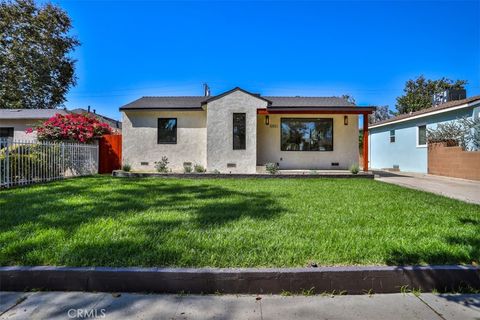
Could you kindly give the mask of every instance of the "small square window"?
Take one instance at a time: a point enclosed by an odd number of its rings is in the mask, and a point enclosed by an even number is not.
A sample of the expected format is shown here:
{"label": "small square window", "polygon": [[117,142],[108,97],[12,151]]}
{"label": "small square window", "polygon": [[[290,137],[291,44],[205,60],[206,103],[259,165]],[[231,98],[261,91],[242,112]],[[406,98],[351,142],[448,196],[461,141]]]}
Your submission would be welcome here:
{"label": "small square window", "polygon": [[394,143],[395,141],[395,130],[390,130],[390,143]]}
{"label": "small square window", "polygon": [[0,139],[9,138],[13,138],[14,134],[14,128],[12,127],[1,127],[0,130]]}

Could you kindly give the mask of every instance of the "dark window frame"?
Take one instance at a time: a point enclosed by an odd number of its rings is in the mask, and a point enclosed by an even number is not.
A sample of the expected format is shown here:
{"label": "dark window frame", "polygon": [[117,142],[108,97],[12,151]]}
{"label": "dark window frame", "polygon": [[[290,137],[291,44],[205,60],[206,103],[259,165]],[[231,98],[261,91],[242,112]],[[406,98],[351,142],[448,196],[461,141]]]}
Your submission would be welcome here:
{"label": "dark window frame", "polygon": [[[233,113],[232,118],[232,125],[233,123],[232,130],[232,144],[233,150],[246,150],[246,113]],[[235,140],[235,132],[236,126],[238,126],[235,122],[236,116],[240,116],[238,115],[243,115],[243,145],[241,141],[240,140],[240,145],[236,147]]]}
{"label": "dark window frame", "polygon": [[11,132],[11,134],[9,133],[7,133],[7,136],[1,136],[0,134],[0,139],[4,139],[13,138],[14,136],[14,131],[15,131],[14,127],[0,127],[0,131],[7,130],[7,132]]}
{"label": "dark window frame", "polygon": [[[390,130],[390,143],[395,143],[396,141],[396,134],[395,129],[391,129],[393,130]],[[392,139],[393,137],[393,141]]]}
{"label": "dark window frame", "polygon": [[[333,118],[281,118],[280,121],[280,151],[285,152],[333,152],[334,150],[334,123]],[[332,134],[331,143],[331,150],[285,150],[283,149],[282,132],[282,125],[285,120],[294,120],[298,121],[299,120],[304,121],[327,120],[332,123],[331,124],[331,130]]]}
{"label": "dark window frame", "polygon": [[[177,144],[178,139],[177,134],[178,119],[174,117],[168,117],[163,118],[157,118],[157,144]],[[161,132],[160,127],[160,121],[172,121],[170,120],[175,120],[175,125],[173,129],[174,135],[174,141],[161,141],[161,137],[160,136]]]}

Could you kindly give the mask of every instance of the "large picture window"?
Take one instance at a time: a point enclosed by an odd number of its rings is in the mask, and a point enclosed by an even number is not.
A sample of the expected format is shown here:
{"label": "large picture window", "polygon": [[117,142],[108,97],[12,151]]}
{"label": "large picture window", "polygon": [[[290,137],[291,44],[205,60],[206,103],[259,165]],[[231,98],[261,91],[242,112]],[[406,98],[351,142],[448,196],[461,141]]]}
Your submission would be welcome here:
{"label": "large picture window", "polygon": [[244,113],[234,113],[233,116],[233,149],[236,150],[242,150],[246,149],[246,114]]}
{"label": "large picture window", "polygon": [[176,144],[177,142],[177,119],[175,118],[158,118],[158,134],[157,143],[160,144]]}
{"label": "large picture window", "polygon": [[281,151],[333,151],[333,119],[329,118],[281,118]]}

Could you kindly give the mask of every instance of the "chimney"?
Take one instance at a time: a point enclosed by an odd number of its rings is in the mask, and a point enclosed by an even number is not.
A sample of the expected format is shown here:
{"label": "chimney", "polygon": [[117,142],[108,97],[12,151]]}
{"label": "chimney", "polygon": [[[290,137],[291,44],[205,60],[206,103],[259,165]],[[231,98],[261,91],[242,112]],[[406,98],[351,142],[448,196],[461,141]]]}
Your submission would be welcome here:
{"label": "chimney", "polygon": [[87,112],[90,113],[90,108],[91,110],[90,104],[87,108]]}
{"label": "chimney", "polygon": [[209,97],[210,95],[210,88],[207,83],[205,83],[203,84],[204,88],[204,95],[205,97]]}
{"label": "chimney", "polygon": [[93,113],[96,114],[96,109],[93,109]]}

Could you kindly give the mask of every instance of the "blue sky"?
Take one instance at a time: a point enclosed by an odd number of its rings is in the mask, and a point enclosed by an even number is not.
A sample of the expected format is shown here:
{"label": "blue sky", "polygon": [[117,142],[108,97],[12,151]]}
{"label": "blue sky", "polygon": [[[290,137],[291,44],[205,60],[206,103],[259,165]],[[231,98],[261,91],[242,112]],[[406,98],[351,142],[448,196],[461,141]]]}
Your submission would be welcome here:
{"label": "blue sky", "polygon": [[120,119],[119,107],[144,95],[202,95],[202,83],[208,82],[214,95],[237,86],[266,95],[311,95],[330,96],[348,94],[354,96],[360,105],[389,105],[394,110],[395,98],[401,94],[405,80],[421,74],[431,78],[445,77],[468,80],[467,96],[480,94],[480,1],[426,1],[366,2],[362,1],[316,2],[216,2],[64,1],[52,1],[58,4],[72,17],[74,28],[72,32],[83,43],[73,54],[77,61],[78,84],[68,94],[67,108],[92,106],[98,112]]}

